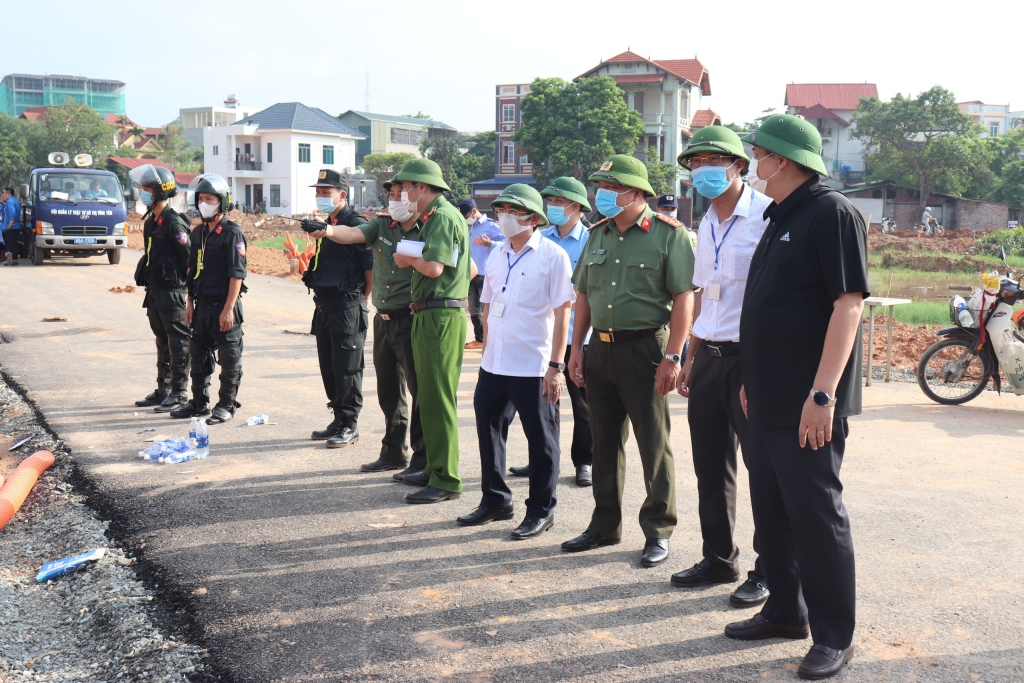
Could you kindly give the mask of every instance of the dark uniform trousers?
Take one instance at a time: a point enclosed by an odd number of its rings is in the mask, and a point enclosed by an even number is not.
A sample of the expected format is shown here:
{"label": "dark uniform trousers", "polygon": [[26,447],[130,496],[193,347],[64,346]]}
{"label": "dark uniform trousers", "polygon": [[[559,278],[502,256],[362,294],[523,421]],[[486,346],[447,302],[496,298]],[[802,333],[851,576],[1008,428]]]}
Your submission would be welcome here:
{"label": "dark uniform trousers", "polygon": [[192,324],[192,336],[189,346],[192,366],[191,371],[193,403],[207,406],[210,399],[209,387],[216,363],[221,366],[218,404],[234,411],[242,374],[243,331],[241,326],[243,322],[242,304],[240,298],[236,301],[233,312],[234,324],[229,332],[220,332],[219,318],[227,297],[214,295],[200,295],[195,299]]}
{"label": "dark uniform trousers", "polygon": [[[390,320],[384,320],[380,312],[374,317],[373,360],[377,383],[378,401],[385,418],[385,434],[382,440],[381,458],[392,463],[404,463],[406,459],[406,437],[408,432],[412,455],[410,467],[421,470],[426,468],[426,453],[420,416],[418,387],[412,348],[411,334],[413,317],[407,309],[389,315]],[[406,385],[408,385],[410,400],[406,398]]]}
{"label": "dark uniform trousers", "polygon": [[[563,373],[566,383],[566,388],[571,405],[574,423],[571,447],[571,459],[574,467],[578,468],[583,465],[592,465],[593,459],[593,435],[590,424],[586,390],[586,387],[577,387],[569,376],[568,368]],[[560,431],[561,418],[560,409],[560,402],[556,402],[554,406],[556,423]],[[572,346],[567,346],[564,362],[568,364]],[[584,346],[584,356],[586,357],[586,346]]]}
{"label": "dark uniform trousers", "polygon": [[189,342],[191,331],[185,319],[186,303],[186,287],[174,288],[152,285],[147,287],[144,303],[157,348],[157,366],[158,370],[157,385],[159,391],[169,390],[172,395],[185,395],[187,391],[190,368]]}
{"label": "dark uniform trousers", "polygon": [[552,512],[557,502],[555,493],[559,471],[560,449],[554,407],[543,393],[543,378],[499,375],[480,369],[474,397],[474,405],[481,461],[482,507],[499,508],[512,504],[512,495],[504,477],[506,462],[506,449],[509,426],[517,412],[528,442],[529,468],[529,495],[526,501],[526,516],[546,517]]}
{"label": "dark uniform trousers", "polygon": [[[742,383],[739,343],[722,345],[723,356],[714,356],[703,343],[695,355],[689,384],[690,393],[686,412],[690,429],[694,470],[697,478],[699,516],[703,541],[703,557],[711,562],[714,574],[734,574],[739,572],[739,550],[733,541],[736,511],[737,444],[741,449],[745,465],[747,461],[747,420],[740,402],[739,393]],[[759,556],[755,561],[754,573],[762,578]],[[758,539],[755,531],[753,542],[754,552],[758,554]]]}
{"label": "dark uniform trousers", "polygon": [[753,513],[761,550],[761,563],[771,594],[760,613],[771,622],[786,625],[809,624],[814,643],[842,650],[851,645],[855,622],[855,561],[850,522],[842,500],[842,485],[839,475],[849,430],[846,418],[836,418],[833,423],[832,440],[817,450],[799,447],[796,426],[779,427],[761,425],[752,420],[748,421],[748,464]]}
{"label": "dark uniform trousers", "polygon": [[625,443],[630,422],[637,442],[644,473],[647,496],[639,512],[640,525],[646,538],[670,538],[677,520],[674,481],[674,463],[669,441],[670,425],[668,397],[657,394],[655,383],[656,370],[664,354],[669,332],[663,329],[655,335],[629,341],[603,342],[595,332],[590,342],[585,365],[588,404],[594,441],[593,456],[593,489],[595,508],[588,530],[601,534],[607,538],[620,538],[622,534],[622,500],[625,472]]}
{"label": "dark uniform trousers", "polygon": [[355,429],[363,403],[362,390],[363,371],[365,366],[364,347],[368,324],[368,313],[365,299],[361,293],[348,293],[317,303],[312,323],[312,332],[315,336],[320,369],[325,391],[330,400],[328,405],[333,409],[336,421],[344,427]]}
{"label": "dark uniform trousers", "polygon": [[468,307],[474,331],[474,340],[478,342],[483,342],[483,306],[480,300],[485,276],[481,273],[470,280],[468,299]]}

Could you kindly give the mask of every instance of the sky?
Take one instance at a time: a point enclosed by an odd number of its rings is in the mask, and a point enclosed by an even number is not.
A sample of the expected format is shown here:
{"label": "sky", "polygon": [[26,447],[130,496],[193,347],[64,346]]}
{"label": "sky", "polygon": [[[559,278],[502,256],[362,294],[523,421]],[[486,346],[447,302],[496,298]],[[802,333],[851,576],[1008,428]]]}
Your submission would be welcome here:
{"label": "sky", "polygon": [[[363,110],[368,73],[371,112],[396,115],[423,112],[463,131],[494,130],[496,84],[527,83],[537,77],[573,78],[626,49],[656,60],[698,57],[709,71],[712,93],[701,105],[719,112],[724,122],[748,122],[768,107],[782,107],[786,83],[877,83],[881,99],[923,91],[937,84],[953,91],[959,101],[978,100],[1024,110],[1024,81],[1020,76],[1019,43],[1001,29],[1016,31],[1024,17],[1024,4],[1004,3],[978,11],[944,0],[924,6],[904,0],[860,0],[854,3],[775,2],[629,3],[526,0],[508,3],[437,0],[426,3],[331,2],[250,0],[245,3],[212,0],[182,5],[92,0],[87,11],[41,13],[29,3],[13,3],[4,9],[4,39],[0,46],[0,73],[63,74],[125,81],[128,116],[143,126],[163,125],[177,118],[179,108],[219,104],[232,93],[245,105],[265,106],[295,100],[336,115],[349,109]],[[155,15],[150,30],[146,14]]]}

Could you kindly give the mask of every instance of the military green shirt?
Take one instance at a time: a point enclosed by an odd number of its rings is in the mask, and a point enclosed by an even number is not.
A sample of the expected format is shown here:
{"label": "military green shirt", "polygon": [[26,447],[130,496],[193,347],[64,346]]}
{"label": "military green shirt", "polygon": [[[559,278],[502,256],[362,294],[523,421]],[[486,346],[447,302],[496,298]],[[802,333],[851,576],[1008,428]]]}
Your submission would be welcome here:
{"label": "military green shirt", "polygon": [[[439,196],[426,209],[421,220],[420,237],[425,243],[422,257],[428,261],[435,261],[446,264],[441,275],[436,278],[429,278],[413,269],[411,285],[412,301],[418,303],[439,299],[464,299],[468,297],[470,274],[470,246],[466,222],[459,211],[443,196]],[[457,246],[458,260],[455,267],[448,266],[453,260]]]}
{"label": "military green shirt", "polygon": [[673,295],[694,289],[692,281],[695,255],[687,232],[676,219],[661,217],[649,208],[622,234],[611,218],[593,225],[584,253],[580,256],[572,281],[578,290],[586,295],[590,306],[592,328],[602,331],[625,331],[658,328],[669,323]]}
{"label": "military green shirt", "polygon": [[408,307],[411,302],[411,281],[414,268],[398,268],[393,259],[399,241],[403,239],[420,240],[420,226],[418,221],[409,231],[404,231],[399,223],[386,214],[380,214],[368,223],[356,226],[363,234],[374,255],[372,274],[372,304],[379,310],[394,310]]}

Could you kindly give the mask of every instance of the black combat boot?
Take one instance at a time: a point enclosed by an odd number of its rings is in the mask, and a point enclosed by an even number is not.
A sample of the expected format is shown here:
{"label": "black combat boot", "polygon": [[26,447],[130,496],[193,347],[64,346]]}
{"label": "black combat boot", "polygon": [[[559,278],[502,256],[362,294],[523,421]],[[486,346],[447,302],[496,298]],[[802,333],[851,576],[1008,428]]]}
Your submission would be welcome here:
{"label": "black combat boot", "polygon": [[157,413],[175,411],[187,402],[187,392],[190,364],[190,357],[188,347],[188,339],[177,336],[170,336],[168,340],[170,384],[170,394],[153,410]]}
{"label": "black combat boot", "polygon": [[157,348],[157,366],[158,370],[157,381],[157,389],[148,395],[143,399],[135,402],[136,406],[141,407],[158,406],[165,400],[169,393],[168,383],[170,378],[169,357],[169,349],[166,339],[156,338],[155,340]]}

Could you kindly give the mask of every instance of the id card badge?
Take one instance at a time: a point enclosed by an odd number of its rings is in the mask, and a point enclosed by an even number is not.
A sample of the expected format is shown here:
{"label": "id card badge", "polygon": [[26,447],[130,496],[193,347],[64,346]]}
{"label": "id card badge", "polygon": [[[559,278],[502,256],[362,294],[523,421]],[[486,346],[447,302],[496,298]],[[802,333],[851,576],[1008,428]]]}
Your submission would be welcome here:
{"label": "id card badge", "polygon": [[716,271],[710,278],[706,289],[709,300],[717,301],[720,300],[721,284],[721,277]]}
{"label": "id card badge", "polygon": [[499,292],[490,306],[490,315],[498,318],[502,317],[505,306],[503,294]]}

